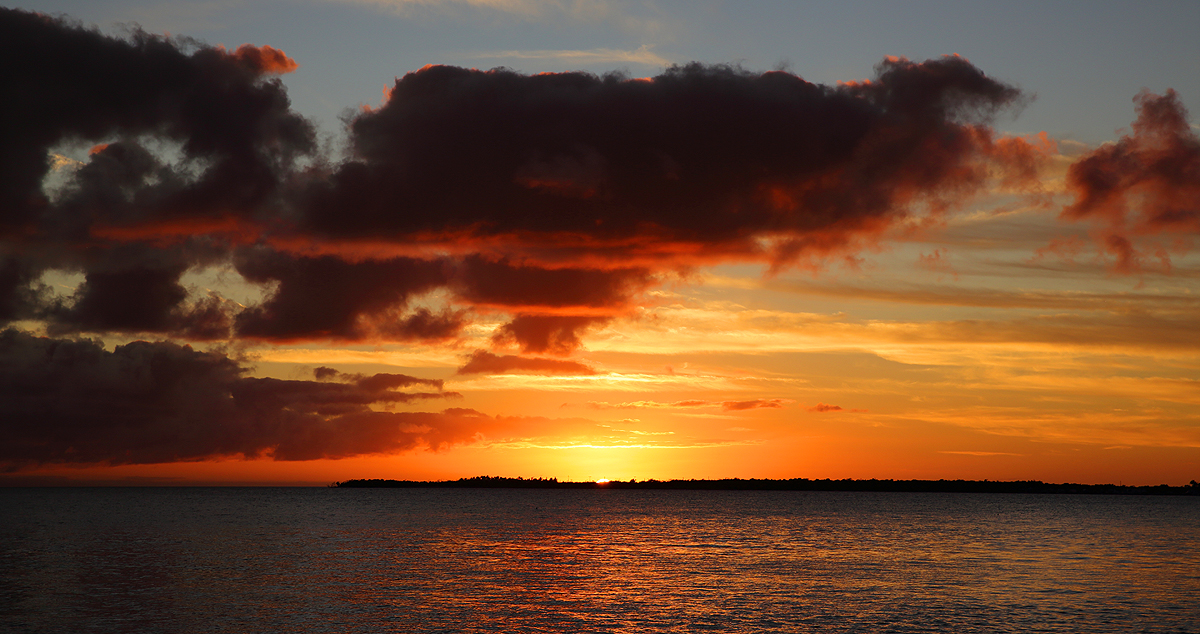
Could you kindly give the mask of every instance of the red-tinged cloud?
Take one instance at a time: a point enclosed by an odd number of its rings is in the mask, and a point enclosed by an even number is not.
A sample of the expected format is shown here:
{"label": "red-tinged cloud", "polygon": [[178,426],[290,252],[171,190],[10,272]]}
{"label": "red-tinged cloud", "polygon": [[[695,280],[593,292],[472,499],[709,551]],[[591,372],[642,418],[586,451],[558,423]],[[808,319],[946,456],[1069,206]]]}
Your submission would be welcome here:
{"label": "red-tinged cloud", "polygon": [[812,407],[808,408],[808,411],[821,413],[839,411],[843,411],[842,407],[835,405],[830,405],[822,403],[818,403],[817,405]]}
{"label": "red-tinged cloud", "polygon": [[1138,116],[1131,135],[1123,136],[1118,142],[1101,146],[1070,166],[1067,176],[1067,185],[1075,195],[1075,203],[1063,209],[1062,218],[1073,221],[1091,220],[1100,224],[1098,239],[1101,249],[1115,257],[1114,270],[1131,273],[1141,270],[1147,257],[1158,258],[1169,268],[1167,250],[1144,238],[1165,234],[1175,236],[1200,234],[1200,137],[1189,125],[1187,112],[1176,93],[1169,89],[1163,96],[1142,91],[1136,98]]}
{"label": "red-tinged cloud", "polygon": [[612,320],[608,317],[583,316],[531,315],[521,314],[500,328],[493,337],[493,342],[498,345],[514,344],[520,347],[522,354],[550,354],[562,356],[569,355],[582,345],[581,336],[586,330],[600,326]]}
{"label": "red-tinged cloud", "polygon": [[[108,351],[97,341],[48,339],[10,329],[0,333],[0,430],[6,441],[0,445],[0,469],[7,470],[56,463],[138,464],[211,459],[221,457],[272,457],[277,460],[300,460],[398,452],[420,447],[437,448],[470,441],[490,423],[484,418],[452,410],[440,413],[387,412],[371,409],[419,400],[455,397],[457,393],[441,391],[439,382],[401,375],[342,375],[343,381],[293,381],[245,377],[247,369],[227,356],[170,343],[134,342]],[[405,392],[409,387],[427,387],[434,391]]]}
{"label": "red-tinged cloud", "polygon": [[266,74],[285,74],[294,71],[299,65],[282,51],[268,45],[260,47],[244,44],[233,53],[233,57],[244,63],[249,65],[258,72]]}
{"label": "red-tinged cloud", "polygon": [[784,404],[791,401],[783,399],[755,399],[746,401],[726,401],[721,404],[723,410],[730,411],[755,409],[766,408],[783,408]]}
{"label": "red-tinged cloud", "polygon": [[587,403],[588,407],[594,409],[641,409],[720,407],[726,411],[733,411],[766,408],[783,408],[786,404],[794,402],[789,399],[756,399],[744,401],[727,401],[685,400],[672,402],[640,401],[613,403],[592,401]]}
{"label": "red-tinged cloud", "polygon": [[471,354],[466,364],[457,370],[458,375],[476,374],[505,374],[509,373],[555,375],[596,375],[595,369],[581,363],[566,360],[506,355],[496,355],[486,351],[479,350]]}
{"label": "red-tinged cloud", "polygon": [[950,274],[957,280],[958,275],[950,261],[947,249],[939,248],[929,254],[919,253],[916,265],[920,268],[937,273]]}

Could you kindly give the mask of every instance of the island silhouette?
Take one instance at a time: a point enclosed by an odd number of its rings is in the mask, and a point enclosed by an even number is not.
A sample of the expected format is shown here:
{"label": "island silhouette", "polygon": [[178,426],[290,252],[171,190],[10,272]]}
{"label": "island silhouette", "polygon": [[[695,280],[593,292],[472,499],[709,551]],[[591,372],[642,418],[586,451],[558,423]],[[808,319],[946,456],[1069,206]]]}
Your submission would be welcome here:
{"label": "island silhouette", "polygon": [[939,480],[845,479],[745,479],[737,478],[715,479],[662,480],[560,481],[556,478],[536,478],[485,476],[476,476],[457,480],[423,481],[380,479],[353,479],[329,484],[333,488],[490,488],[569,489],[680,490],[809,491],[896,492],[1011,493],[1060,494],[1157,495],[1200,495],[1200,484],[1195,479],[1185,486],[1102,484],[1046,483],[1041,481]]}

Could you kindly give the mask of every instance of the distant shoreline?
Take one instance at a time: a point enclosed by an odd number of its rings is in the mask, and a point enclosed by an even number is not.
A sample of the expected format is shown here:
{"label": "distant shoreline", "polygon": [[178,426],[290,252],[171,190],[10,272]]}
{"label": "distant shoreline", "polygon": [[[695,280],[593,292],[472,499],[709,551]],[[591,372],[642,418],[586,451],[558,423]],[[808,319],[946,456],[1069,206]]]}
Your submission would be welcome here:
{"label": "distant shoreline", "polygon": [[1195,481],[1183,486],[1158,485],[1150,486],[1134,486],[1107,484],[1046,483],[1039,481],[918,480],[786,479],[652,480],[637,481],[581,482],[559,481],[555,478],[515,478],[479,476],[445,481],[419,481],[376,479],[354,479],[330,484],[330,488],[477,488],[687,490],[778,491],[922,492],[1073,494],[1143,495],[1200,495],[1200,485]]}

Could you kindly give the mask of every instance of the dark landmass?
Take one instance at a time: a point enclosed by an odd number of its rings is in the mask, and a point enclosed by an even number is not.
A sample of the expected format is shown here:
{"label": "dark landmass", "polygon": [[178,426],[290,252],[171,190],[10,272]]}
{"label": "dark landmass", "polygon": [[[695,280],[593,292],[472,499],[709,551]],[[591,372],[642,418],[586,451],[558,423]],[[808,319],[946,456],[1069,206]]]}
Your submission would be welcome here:
{"label": "dark landmass", "polygon": [[515,478],[479,476],[450,481],[418,481],[371,479],[356,479],[330,484],[336,488],[516,488],[539,489],[638,489],[784,491],[936,492],[1144,495],[1200,495],[1200,485],[1194,480],[1188,485],[1131,486],[1110,484],[1057,484],[1034,481],[915,480],[795,479],[646,480],[642,481],[577,482],[559,481],[555,478]]}

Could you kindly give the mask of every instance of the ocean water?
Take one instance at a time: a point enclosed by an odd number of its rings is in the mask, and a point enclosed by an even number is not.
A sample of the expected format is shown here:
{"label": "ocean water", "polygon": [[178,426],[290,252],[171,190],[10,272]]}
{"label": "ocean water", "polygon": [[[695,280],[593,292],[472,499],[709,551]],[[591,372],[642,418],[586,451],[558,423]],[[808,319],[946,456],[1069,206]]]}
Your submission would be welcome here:
{"label": "ocean water", "polygon": [[0,632],[1094,632],[1200,632],[1200,499],[1193,497],[797,492],[446,489],[104,488],[100,489],[0,489]]}

